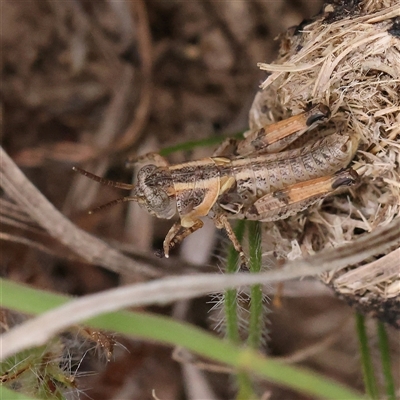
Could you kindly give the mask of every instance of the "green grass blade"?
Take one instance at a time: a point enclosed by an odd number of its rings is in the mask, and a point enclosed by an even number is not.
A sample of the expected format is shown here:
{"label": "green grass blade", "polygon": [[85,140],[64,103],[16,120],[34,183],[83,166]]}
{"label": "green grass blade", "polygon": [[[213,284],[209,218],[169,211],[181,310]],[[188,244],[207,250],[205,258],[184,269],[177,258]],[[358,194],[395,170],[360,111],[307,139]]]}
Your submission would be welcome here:
{"label": "green grass blade", "polygon": [[367,393],[370,398],[374,400],[378,400],[379,398],[378,390],[374,372],[374,369],[368,345],[368,340],[366,331],[365,320],[364,316],[358,313],[355,314],[356,322],[356,326],[359,344],[361,359],[364,381],[365,388]]}
{"label": "green grass blade", "polygon": [[9,389],[3,386],[0,386],[0,399],[7,400],[35,400],[38,398],[31,397],[23,393],[19,393],[15,391]]}
{"label": "green grass blade", "polygon": [[[204,147],[215,146],[223,142],[227,138],[223,136],[212,136],[212,137],[204,139],[193,141],[188,141],[172,146],[164,148],[158,153],[163,156],[166,156],[173,153],[181,151],[189,151],[199,147]],[[238,139],[243,138],[243,133],[241,132],[236,134],[230,137]]]}
{"label": "green grass blade", "polygon": [[382,322],[378,321],[377,324],[378,340],[381,357],[382,369],[385,381],[385,384],[387,400],[396,400],[395,386],[391,367],[390,352],[388,338],[385,326]]}
{"label": "green grass blade", "polygon": [[[310,395],[332,400],[343,399],[359,400],[363,397],[358,393],[318,374],[299,368],[294,367],[272,359],[267,359],[251,349],[243,349],[188,324],[172,320],[171,318],[143,313],[120,311],[118,312],[104,314],[83,322],[87,325],[96,328],[117,332],[150,341],[155,341],[173,346],[182,346],[195,353],[230,366],[244,372],[253,373],[272,382],[283,385]],[[1,300],[4,307],[26,313],[39,314],[52,309],[57,305],[71,301],[67,296],[57,295],[30,288],[2,279],[0,285],[2,292]]]}
{"label": "green grass blade", "polygon": [[116,313],[106,314],[87,321],[90,326],[102,329],[111,330],[141,338],[145,340],[153,340],[175,346],[182,346],[193,352],[215,361],[227,364],[241,371],[254,373],[271,381],[313,395],[328,399],[361,399],[360,395],[355,392],[314,373],[300,368],[296,368],[274,360],[265,358],[253,350],[240,348],[199,329],[184,323],[175,321],[170,318],[141,313],[130,313],[121,311]]}
{"label": "green grass blade", "polygon": [[[239,345],[240,343],[239,325],[238,316],[238,306],[237,289],[227,289],[224,294],[224,305],[226,329],[226,338],[232,343]],[[236,376],[236,381],[238,388],[237,400],[249,398],[253,396],[252,382],[248,374],[244,372],[239,372]],[[237,269],[239,256],[233,245],[231,244],[228,250],[228,254],[225,272],[228,273],[236,273]],[[239,220],[236,224],[234,231],[239,242],[242,243],[246,225],[244,220]]]}

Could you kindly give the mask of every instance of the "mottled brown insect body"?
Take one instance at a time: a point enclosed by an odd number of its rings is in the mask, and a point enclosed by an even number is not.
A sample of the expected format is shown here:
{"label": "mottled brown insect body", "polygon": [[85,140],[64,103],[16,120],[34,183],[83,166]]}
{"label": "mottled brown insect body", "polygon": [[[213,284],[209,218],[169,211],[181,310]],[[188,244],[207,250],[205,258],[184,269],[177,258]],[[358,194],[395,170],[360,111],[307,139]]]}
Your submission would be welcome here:
{"label": "mottled brown insect body", "polygon": [[268,221],[285,218],[301,211],[328,195],[339,187],[352,185],[357,182],[358,176],[354,170],[346,168],[354,156],[358,146],[358,137],[346,135],[333,134],[307,144],[303,147],[285,151],[284,149],[305,132],[329,116],[329,109],[325,106],[319,105],[304,113],[248,133],[242,141],[226,140],[211,157],[170,166],[162,156],[153,153],[140,158],[140,162],[146,161],[151,162],[139,170],[137,186],[105,180],[78,168],[74,168],[79,172],[101,183],[125,189],[132,189],[131,196],[116,200],[108,205],[126,201],[135,201],[144,206],[151,214],[164,219],[170,219],[178,212],[181,221],[175,223],[166,236],[163,247],[164,255],[168,257],[169,251],[191,233],[202,227],[203,223],[200,218],[207,216],[213,219],[217,227],[225,230],[245,263],[243,251],[235,236],[229,223],[228,218]]}
{"label": "mottled brown insect body", "polygon": [[[232,176],[235,180],[235,185],[218,199],[217,204],[225,210],[228,217],[251,219],[266,221],[274,219],[267,214],[259,215],[255,218],[253,214],[246,211],[268,194],[278,193],[285,188],[289,188],[293,185],[312,181],[318,178],[331,175],[344,168],[349,164],[357,149],[358,140],[345,136],[334,134],[319,140],[302,148],[283,152],[276,154],[268,154],[251,158],[235,159],[223,169],[222,175]],[[302,210],[305,206],[297,207],[293,203],[291,211],[284,216],[292,215]],[[307,204],[311,204],[320,198],[320,195],[312,202],[308,201]],[[232,204],[239,204],[233,211]]]}

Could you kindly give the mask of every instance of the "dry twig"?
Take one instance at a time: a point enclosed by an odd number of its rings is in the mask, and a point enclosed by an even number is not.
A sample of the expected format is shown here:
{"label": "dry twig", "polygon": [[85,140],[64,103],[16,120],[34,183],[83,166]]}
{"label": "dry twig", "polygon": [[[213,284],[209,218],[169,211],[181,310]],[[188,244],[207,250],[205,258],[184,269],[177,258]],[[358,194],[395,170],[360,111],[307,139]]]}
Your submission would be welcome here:
{"label": "dry twig", "polygon": [[0,148],[0,158],[1,162],[0,175],[0,182],[6,194],[20,205],[22,209],[36,221],[41,226],[48,231],[50,235],[68,247],[88,262],[99,265],[119,273],[130,274],[138,274],[150,277],[154,277],[162,275],[159,271],[125,256],[98,239],[80,229],[67,219],[51,204],[47,200],[32,184],[19,169],[2,148]]}

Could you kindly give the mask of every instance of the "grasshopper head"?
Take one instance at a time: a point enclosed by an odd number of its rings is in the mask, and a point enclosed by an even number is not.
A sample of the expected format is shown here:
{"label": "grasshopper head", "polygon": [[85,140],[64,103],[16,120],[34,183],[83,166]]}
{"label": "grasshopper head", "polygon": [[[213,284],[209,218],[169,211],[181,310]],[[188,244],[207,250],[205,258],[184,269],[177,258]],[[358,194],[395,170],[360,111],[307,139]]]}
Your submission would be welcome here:
{"label": "grasshopper head", "polygon": [[158,167],[154,165],[146,165],[140,169],[137,176],[138,182],[133,191],[133,196],[137,198],[138,203],[142,205],[149,213],[159,218],[166,219],[172,218],[176,212],[176,207],[175,192],[171,175],[167,167]]}
{"label": "grasshopper head", "polygon": [[89,213],[99,211],[119,203],[131,201],[137,202],[147,210],[151,214],[163,219],[169,219],[173,217],[176,212],[176,204],[174,187],[171,176],[167,168],[157,167],[154,165],[146,165],[140,169],[137,176],[139,184],[135,185],[112,181],[103,178],[77,167],[73,167],[73,170],[101,184],[127,190],[131,190],[131,195],[117,199],[96,208]]}

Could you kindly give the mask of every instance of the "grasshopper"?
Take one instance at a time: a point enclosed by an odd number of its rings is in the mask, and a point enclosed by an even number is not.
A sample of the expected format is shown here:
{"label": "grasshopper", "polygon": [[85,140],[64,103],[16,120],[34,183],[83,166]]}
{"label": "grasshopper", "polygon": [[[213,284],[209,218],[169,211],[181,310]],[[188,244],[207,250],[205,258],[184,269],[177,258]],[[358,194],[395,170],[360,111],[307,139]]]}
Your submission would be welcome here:
{"label": "grasshopper", "polygon": [[151,153],[134,160],[128,161],[128,165],[139,163],[146,164],[138,172],[136,185],[107,180],[76,167],[74,170],[102,184],[132,191],[130,195],[113,201],[97,208],[101,209],[121,202],[134,201],[143,206],[150,214],[163,219],[170,219],[178,212],[180,220],[174,223],[167,234],[163,243],[163,250],[159,255],[168,258],[170,250],[178,245],[183,239],[203,226],[202,217],[208,216],[213,220],[217,228],[225,230],[234,247],[239,253],[243,265],[246,263],[246,258],[228,220],[233,219],[244,219],[264,221],[273,221],[286,218],[302,211],[341,187],[354,185],[359,179],[356,171],[347,167],[357,151],[359,139],[355,136],[335,134],[313,140],[302,147],[292,149],[292,144],[307,131],[329,118],[330,112],[327,106],[320,104],[304,112],[282,121],[247,132],[242,140],[227,139],[210,157],[171,166],[166,159],[156,153]]}

